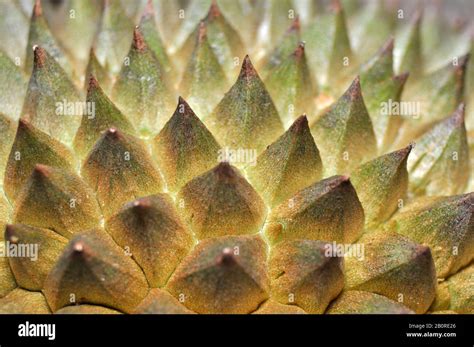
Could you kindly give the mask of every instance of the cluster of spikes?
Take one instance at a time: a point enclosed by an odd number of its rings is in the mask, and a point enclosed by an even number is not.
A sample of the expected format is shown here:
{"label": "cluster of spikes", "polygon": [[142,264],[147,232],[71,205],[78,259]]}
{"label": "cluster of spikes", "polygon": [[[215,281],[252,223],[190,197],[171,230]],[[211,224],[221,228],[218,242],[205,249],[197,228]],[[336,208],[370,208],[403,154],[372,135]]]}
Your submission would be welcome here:
{"label": "cluster of spikes", "polygon": [[[1,239],[5,255],[0,258],[0,313],[438,313],[474,313],[474,157],[474,65],[468,58],[471,42],[464,22],[453,27],[433,8],[402,12],[378,0],[359,7],[333,1],[328,9],[316,1],[265,0],[117,1],[11,1],[2,1],[0,60],[0,176],[3,182],[0,194]],[[382,104],[394,113],[404,103],[416,106],[416,115],[385,113]]]}

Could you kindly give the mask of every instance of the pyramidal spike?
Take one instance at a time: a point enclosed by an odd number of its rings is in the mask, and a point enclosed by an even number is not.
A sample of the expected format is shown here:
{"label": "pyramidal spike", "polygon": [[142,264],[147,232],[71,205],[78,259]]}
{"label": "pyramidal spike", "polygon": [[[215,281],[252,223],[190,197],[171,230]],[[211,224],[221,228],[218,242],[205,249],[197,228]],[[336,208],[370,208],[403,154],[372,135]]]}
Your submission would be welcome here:
{"label": "pyramidal spike", "polygon": [[54,137],[65,143],[69,142],[74,134],[79,124],[81,115],[77,111],[76,103],[81,103],[81,97],[73,84],[62,68],[48,52],[42,46],[33,46],[34,62],[33,71],[30,78],[21,115],[28,118],[32,124]]}
{"label": "pyramidal spike", "polygon": [[109,216],[118,210],[123,204],[140,196],[144,196],[160,192],[163,186],[163,182],[160,174],[150,155],[140,140],[115,128],[108,128],[102,135],[89,153],[82,166],[82,174],[87,183],[94,188],[102,211],[105,216]]}
{"label": "pyramidal spike", "polygon": [[247,170],[249,178],[255,187],[262,195],[269,206],[276,206],[302,189],[319,180],[322,176],[323,169],[319,151],[310,132],[307,117],[304,115],[299,117],[287,131],[276,141],[257,157],[256,166],[248,165]]}
{"label": "pyramidal spike", "polygon": [[7,196],[12,202],[28,179],[36,164],[43,164],[67,170],[72,170],[72,155],[66,146],[36,128],[25,119],[20,119],[18,125],[16,135],[9,156],[5,173],[4,188]]}
{"label": "pyramidal spike", "polygon": [[364,223],[364,211],[358,198],[356,192],[347,176],[334,176],[313,184],[297,193],[273,209],[266,224],[265,234],[272,245],[284,240],[300,239],[334,241],[340,243],[351,243],[357,240],[362,234]]}
{"label": "pyramidal spike", "polygon": [[94,75],[90,75],[86,100],[88,104],[94,105],[93,112],[83,114],[81,124],[76,134],[73,142],[75,151],[82,156],[88,153],[98,139],[104,131],[112,127],[116,128],[133,135],[135,134],[135,130],[133,126],[129,121],[105,94]]}
{"label": "pyramidal spike", "polygon": [[[125,254],[124,250],[119,248],[103,231],[96,229],[75,236],[68,244],[46,280],[44,291],[48,303],[52,310],[56,311],[65,306],[76,304],[92,304],[101,305],[129,313],[146,297],[148,290],[148,285],[142,271],[136,263]],[[72,302],[70,294],[74,294]]]}
{"label": "pyramidal spike", "polygon": [[68,171],[40,164],[36,164],[29,178],[15,200],[14,209],[14,222],[38,227],[51,229],[69,239],[78,231],[99,226],[100,210],[92,190],[83,182],[81,178]]}
{"label": "pyramidal spike", "polygon": [[175,210],[172,199],[164,193],[138,199],[126,205],[106,222],[106,229],[118,244],[123,247],[128,247],[133,257],[144,271],[151,287],[163,286],[176,267],[189,251],[194,243],[191,235]]}
{"label": "pyramidal spike", "polygon": [[287,125],[294,121],[298,114],[306,113],[311,114],[314,109],[314,100],[317,90],[310,72],[305,53],[305,46],[303,42],[299,42],[293,52],[288,56],[283,58],[282,62],[270,72],[268,76],[264,81],[283,121]]}
{"label": "pyramidal spike", "polygon": [[265,220],[266,212],[265,204],[258,194],[235,167],[226,162],[222,162],[212,169],[188,182],[179,192],[178,201],[184,201],[184,216],[200,240],[204,238],[231,235],[252,234],[257,233]]}
{"label": "pyramidal spike", "polygon": [[[283,131],[283,127],[277,110],[272,100],[258,74],[247,55],[243,61],[240,74],[236,82],[227,93],[211,114],[205,119],[205,123],[214,135],[220,140],[222,145],[228,146],[234,149],[240,148],[257,150],[259,153],[267,145],[277,138]],[[255,139],[256,133],[260,135]]]}
{"label": "pyramidal spike", "polygon": [[167,81],[163,67],[155,55],[149,48],[139,27],[135,27],[134,31],[132,44],[129,52],[127,58],[128,63],[123,64],[122,68],[112,91],[112,98],[120,109],[134,122],[142,133],[148,134],[161,128],[172,112],[173,97]]}
{"label": "pyramidal spike", "polygon": [[198,313],[249,313],[256,310],[260,303],[268,298],[269,284],[265,269],[266,253],[264,241],[258,236],[227,236],[218,238],[208,239],[200,242],[187,258],[182,262],[168,282],[167,288],[174,297],[184,297],[183,305]]}
{"label": "pyramidal spike", "polygon": [[216,55],[212,48],[208,39],[206,22],[202,21],[199,26],[199,30],[196,37],[194,49],[186,66],[180,85],[179,89],[182,94],[190,103],[197,113],[200,118],[204,118],[211,113],[214,108],[224,95],[224,91],[228,88],[228,82],[224,70],[220,64]]}
{"label": "pyramidal spike", "polygon": [[372,123],[362,96],[359,76],[352,83],[352,84],[340,98],[313,125],[311,129],[323,159],[323,164],[327,175],[338,173],[343,174],[348,173],[362,162],[373,158],[377,152],[377,145]]}
{"label": "pyramidal spike", "polygon": [[160,167],[164,175],[170,189],[174,191],[180,188],[191,179],[214,167],[218,162],[220,147],[213,136],[199,119],[185,100],[180,96],[177,107],[173,115],[153,141],[155,157],[160,158]]}

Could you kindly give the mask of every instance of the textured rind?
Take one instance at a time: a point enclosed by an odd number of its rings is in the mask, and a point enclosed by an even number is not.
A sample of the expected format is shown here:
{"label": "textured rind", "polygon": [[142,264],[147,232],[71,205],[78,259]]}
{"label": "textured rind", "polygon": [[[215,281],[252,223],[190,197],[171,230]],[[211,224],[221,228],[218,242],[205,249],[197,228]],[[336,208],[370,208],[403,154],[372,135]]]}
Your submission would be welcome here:
{"label": "textured rind", "polygon": [[364,256],[363,260],[353,257],[345,258],[345,289],[371,292],[385,296],[390,299],[403,304],[417,313],[425,313],[429,308],[435,297],[436,283],[437,285],[435,267],[429,247],[415,243],[410,239],[393,232],[385,231],[379,231],[364,236],[357,242],[364,245]]}
{"label": "textured rind", "polygon": [[266,216],[266,206],[258,194],[237,169],[226,162],[222,162],[212,169],[188,182],[179,192],[177,196],[178,206],[184,207],[183,216],[199,239],[228,235],[254,234],[260,231]]}
{"label": "textured rind", "polygon": [[56,311],[63,307],[79,303],[95,304],[105,306],[126,312],[132,311],[148,293],[148,284],[142,271],[135,262],[128,257],[123,250],[118,247],[103,230],[96,229],[76,235],[66,247],[60,258],[46,280],[44,293],[52,310]]}
{"label": "textured rind", "polygon": [[261,303],[268,298],[269,284],[265,268],[266,254],[266,244],[259,236],[226,236],[221,238],[207,239],[199,243],[194,250],[179,266],[168,283],[166,288],[176,298],[181,298],[184,305],[195,312],[212,314],[221,313],[231,313],[240,314],[249,313],[256,310]]}
{"label": "textured rind", "polygon": [[11,148],[6,167],[4,183],[4,187],[5,193],[10,200],[14,200],[31,174],[36,164],[42,164],[70,170],[72,169],[72,154],[68,148],[61,143],[35,127],[30,122],[20,118],[16,132],[15,139]]}
{"label": "textured rind", "polygon": [[307,314],[304,310],[299,307],[295,305],[286,305],[270,300],[268,300],[260,306],[258,310],[254,311],[253,314],[266,314],[264,315],[273,314],[286,314],[284,315],[293,314]]}
{"label": "textured rind", "polygon": [[[209,116],[204,119],[205,123],[212,133],[213,133],[223,146],[227,146],[234,149],[253,149],[260,153],[265,147],[269,143],[276,139],[283,131],[283,126],[276,108],[273,102],[257,72],[253,66],[248,56],[246,56],[243,62],[240,74],[236,82],[231,88]],[[256,138],[255,134],[260,134]]]}
{"label": "textured rind", "polygon": [[[252,313],[259,314],[332,313],[474,313],[472,192],[474,187],[473,84],[474,62],[466,52],[474,53],[467,10],[458,18],[429,1],[400,11],[393,1],[338,1],[276,0],[262,1],[234,0],[62,1],[14,0],[0,2],[0,179],[0,246],[39,245],[39,258],[35,263],[25,256],[0,257],[0,313],[90,313]],[[221,156],[230,149],[253,155],[241,160]],[[318,258],[325,244],[336,248],[334,258]],[[82,106],[95,106],[95,117],[86,119]],[[342,247],[345,252],[345,279],[341,277]],[[315,279],[322,267],[337,269]],[[330,276],[336,277],[324,291],[320,289]],[[194,111],[180,98],[174,115],[177,95],[185,97]],[[101,226],[94,237],[86,229]],[[304,269],[317,268],[305,278]],[[287,294],[292,285],[297,299]],[[465,8],[449,2],[449,9]],[[352,250],[361,251],[355,259]]]}
{"label": "textured rind", "polygon": [[287,131],[258,156],[256,162],[247,166],[246,171],[252,184],[260,193],[270,207],[274,207],[289,198],[300,190],[321,179],[323,169],[321,160],[318,149],[310,132],[306,116],[300,116]]}
{"label": "textured rind", "polygon": [[297,240],[295,241],[284,241],[273,248],[270,255],[269,266],[269,275],[271,282],[272,298],[283,304],[295,304],[310,313],[323,313],[331,301],[336,298],[344,286],[343,258],[328,256],[327,252],[331,250],[332,245],[321,241]]}
{"label": "textured rind", "polygon": [[140,314],[193,314],[194,312],[188,309],[184,306],[175,298],[171,294],[164,290],[160,289],[151,289],[149,293],[141,303],[134,309],[133,313]]}
{"label": "textured rind", "polygon": [[386,221],[396,211],[407,196],[408,184],[407,159],[412,147],[411,145],[403,149],[384,155],[362,165],[352,172],[351,177],[351,181],[364,208],[366,228],[371,229]]}
{"label": "textured rind", "polygon": [[163,187],[163,180],[156,165],[147,150],[144,143],[140,139],[122,132],[113,127],[105,131],[89,153],[83,163],[81,172],[86,182],[95,190],[100,207],[105,216],[109,216],[125,203],[139,197],[161,192]]}
{"label": "textured rind", "polygon": [[15,223],[27,224],[42,228],[48,228],[67,238],[71,238],[78,231],[99,226],[100,216],[99,206],[92,191],[79,176],[64,170],[40,164],[36,164],[28,180],[18,195],[14,204],[13,219]]}
{"label": "textured rind", "polygon": [[58,259],[63,249],[67,243],[67,239],[52,231],[47,229],[42,229],[20,224],[15,224],[6,226],[5,239],[12,244],[29,246],[32,245],[37,245],[37,253],[33,258],[33,254],[28,257],[8,257],[10,267],[19,286],[25,289],[35,291],[40,291],[43,287],[46,278]]}
{"label": "textured rind", "polygon": [[401,304],[391,300],[381,295],[362,291],[345,291],[333,302],[326,312],[329,314],[414,314],[414,312]]}
{"label": "textured rind", "polygon": [[51,312],[43,294],[39,292],[35,292],[29,291],[23,289],[17,288],[12,291],[0,300],[0,314],[47,314],[51,313]]}
{"label": "textured rind", "polygon": [[377,152],[377,145],[372,123],[362,96],[359,76],[356,78],[344,94],[312,125],[311,130],[322,156],[325,170],[325,176],[337,174],[347,174],[360,163],[373,158]]}
{"label": "textured rind", "polygon": [[474,314],[474,294],[472,288],[472,284],[474,280],[474,265],[470,265],[464,269],[449,278],[445,281],[439,284],[437,291],[435,300],[431,308],[432,311],[448,310],[463,314]]}
{"label": "textured rind", "polygon": [[180,262],[193,246],[193,239],[191,233],[181,220],[174,206],[172,199],[167,194],[159,194],[141,198],[126,204],[122,209],[106,221],[106,229],[118,245],[127,250],[143,270],[151,287],[163,286]]}
{"label": "textured rind", "polygon": [[63,308],[56,311],[55,314],[121,314],[121,312],[105,307],[101,306],[84,304],[82,305],[67,306]]}
{"label": "textured rind", "polygon": [[199,119],[185,100],[180,97],[178,103],[177,107],[173,115],[153,140],[153,152],[156,158],[160,158],[160,168],[167,182],[169,190],[176,191],[193,178],[213,168],[218,162],[220,146],[217,142],[214,137]]}
{"label": "textured rind", "polygon": [[271,244],[284,240],[303,239],[333,241],[344,243],[351,243],[355,241],[362,235],[364,223],[364,212],[356,193],[348,177],[344,176],[334,176],[313,184],[297,193],[289,199],[273,209],[266,223],[265,234]]}
{"label": "textured rind", "polygon": [[474,193],[448,197],[419,198],[403,209],[386,224],[385,228],[394,230],[409,237],[415,241],[429,246],[433,255],[438,277],[443,278],[455,273],[468,264],[474,259]]}

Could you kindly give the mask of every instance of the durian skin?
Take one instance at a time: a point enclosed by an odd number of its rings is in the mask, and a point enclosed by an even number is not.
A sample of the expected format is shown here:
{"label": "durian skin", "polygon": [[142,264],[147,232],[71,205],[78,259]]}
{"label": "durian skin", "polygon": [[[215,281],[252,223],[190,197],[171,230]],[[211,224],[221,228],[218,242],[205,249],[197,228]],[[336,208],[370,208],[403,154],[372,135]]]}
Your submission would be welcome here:
{"label": "durian skin", "polygon": [[[33,227],[51,228],[42,236],[52,235],[50,244],[37,240],[47,257],[24,272],[20,259],[0,258],[0,313],[114,314],[129,313],[146,314],[240,313],[263,314],[345,313],[394,313],[473,314],[474,287],[472,279],[472,219],[469,212],[452,212],[454,221],[467,220],[466,230],[458,223],[448,230],[463,240],[430,234],[428,227],[414,231],[396,230],[404,236],[392,233],[405,210],[419,218],[421,213],[410,204],[415,195],[444,195],[450,205],[454,194],[473,195],[473,117],[454,110],[463,101],[474,100],[472,86],[463,86],[466,72],[472,74],[474,64],[458,52],[460,64],[453,69],[450,55],[445,62],[434,46],[433,61],[444,65],[430,75],[431,51],[420,53],[422,16],[414,15],[408,45],[398,52],[402,40],[395,36],[396,71],[380,72],[378,84],[365,79],[359,65],[388,38],[385,27],[374,38],[358,34],[374,28],[354,28],[354,1],[331,1],[332,14],[320,5],[313,14],[299,13],[292,25],[286,10],[304,11],[311,3],[301,0],[269,0],[270,9],[265,9],[262,1],[156,1],[136,3],[121,0],[105,1],[103,16],[88,0],[74,8],[82,20],[58,24],[49,1],[15,1],[15,5],[0,5],[0,9],[18,10],[0,17],[0,33],[9,35],[0,44],[0,100],[8,101],[0,107],[0,215],[0,242],[4,242],[5,227],[21,221]],[[219,145],[254,150],[260,155],[286,133],[293,118],[306,111],[312,133],[320,136],[313,141],[309,135],[300,150],[311,148],[313,165],[297,153],[305,170],[291,162],[274,171],[286,171],[279,194],[266,197],[266,191],[273,191],[270,183],[256,182],[248,166],[239,164],[242,185],[233,192],[245,196],[232,214],[206,210],[210,204],[199,206],[204,228],[192,230],[199,200],[205,200],[206,183],[196,186],[193,198],[184,204],[179,190],[217,165]],[[136,229],[121,225],[122,240],[111,238],[107,224],[126,206],[164,192],[172,197],[160,201],[163,209],[176,210],[178,216],[166,214],[165,219],[183,218],[186,236],[181,249],[166,249],[176,257],[172,261],[145,237],[129,253],[129,232],[140,238],[140,224]],[[450,136],[443,160],[425,165],[429,172],[412,170],[407,180],[404,171],[387,200],[371,195],[375,202],[366,204],[353,169],[415,140],[423,139],[430,127],[438,127],[431,142],[420,141],[414,161],[433,152]],[[124,118],[111,122],[107,117],[91,131],[81,129],[86,145],[72,146],[81,114],[68,118],[56,115],[54,102],[84,101],[90,72],[94,72],[104,93],[99,99],[107,101],[96,112],[124,112]],[[67,212],[66,195],[71,179],[54,179],[56,197],[47,196],[41,188],[30,200],[20,196],[36,167],[46,166],[85,181],[80,203],[90,199],[90,214],[77,218]],[[197,160],[204,143],[179,129],[167,136],[174,147],[156,150],[156,138],[172,115],[177,95],[188,96],[208,142],[206,160]],[[307,195],[300,193],[328,178],[329,174],[339,177],[346,190],[329,204],[322,202],[313,212],[324,209],[333,221],[344,221],[344,227],[326,220],[318,224],[317,214],[291,214],[290,204]],[[350,258],[343,263],[339,258],[323,259],[314,273],[303,274],[322,245],[332,241],[364,244],[371,263],[364,271]],[[391,96],[397,101],[425,100],[429,111],[419,122],[404,119],[394,116],[378,125],[379,104]],[[305,40],[307,65],[291,91],[283,90],[292,83],[287,72],[292,53],[301,53],[300,41]],[[358,285],[346,274],[370,275],[377,271],[377,256],[387,262],[401,260],[400,268]],[[301,288],[300,282],[311,281],[319,271],[324,273],[317,278],[321,297],[313,285],[297,292],[296,302],[287,303],[288,287]],[[201,35],[199,21],[209,28],[203,53],[190,56],[195,39]],[[137,255],[136,247],[154,254],[149,263],[163,272],[158,276],[149,273]],[[112,134],[123,134],[124,141],[106,146],[97,153],[95,146]],[[70,250],[90,259],[66,274],[60,272],[75,262]],[[461,244],[459,256],[443,258],[438,248],[450,248],[455,242]],[[21,160],[16,159],[15,132],[29,134],[21,149]],[[133,168],[127,173],[119,159],[131,151]],[[91,242],[80,238],[100,225],[100,237]],[[181,82],[186,65],[193,74],[191,89]],[[351,159],[329,158],[332,151],[339,153],[349,147]],[[364,115],[347,120],[347,129],[340,126],[344,113],[353,112]],[[224,193],[221,201],[208,194],[218,211],[230,197]],[[378,21],[392,21],[395,14],[376,11]],[[256,24],[270,15],[267,35]],[[11,31],[25,32],[31,27],[28,43]],[[185,7],[186,20],[176,19],[178,7]],[[329,102],[336,106],[330,117],[324,117]],[[287,104],[296,103],[296,112],[286,115]],[[175,170],[172,156],[179,152],[174,160],[186,164]],[[244,3],[249,13],[233,13]],[[255,214],[252,218],[243,212],[248,204]],[[76,305],[70,306],[70,294],[78,294]],[[441,131],[454,124],[454,136]],[[456,163],[451,161],[452,149],[461,157]],[[293,219],[297,221],[286,234],[282,231]],[[281,268],[294,270],[293,277],[281,273]],[[90,39],[97,30],[97,39],[90,51]],[[343,92],[353,79],[352,95]],[[404,88],[405,81],[411,88],[421,81],[422,89]],[[95,151],[97,166],[87,161]],[[361,7],[356,16],[365,15],[369,9]],[[174,235],[166,235],[167,242],[176,241]],[[320,134],[320,125],[326,126],[327,134]],[[439,40],[451,41],[451,32]],[[241,67],[241,76],[229,91]],[[271,176],[265,167],[259,176]],[[369,186],[371,174],[361,180]],[[156,7],[156,24],[150,9]],[[66,38],[72,32],[79,42]],[[133,59],[129,69],[124,57]],[[273,71],[262,65],[271,61]],[[386,58],[392,59],[390,43]],[[456,117],[443,121],[453,111]],[[6,46],[18,39],[17,47]],[[320,81],[310,89],[309,81]],[[314,252],[302,252],[303,245]],[[33,206],[41,201],[43,210]],[[348,57],[349,67],[341,64]],[[357,86],[360,72],[362,87]],[[350,140],[337,142],[340,136]],[[361,40],[365,51],[359,52]],[[272,51],[279,54],[271,60]],[[100,274],[107,273],[103,283]]]}
{"label": "durian skin", "polygon": [[266,272],[266,244],[259,236],[243,236],[230,236],[207,239],[198,244],[194,251],[182,262],[169,281],[166,288],[175,298],[182,298],[184,305],[195,312],[211,314],[221,313],[246,314],[256,310],[260,304],[268,298],[269,284]]}
{"label": "durian skin", "polygon": [[332,257],[326,256],[326,249],[332,245],[321,241],[301,240],[282,242],[272,249],[269,262],[269,274],[271,281],[272,296],[281,304],[296,304],[309,313],[323,313],[331,301],[336,298],[344,286],[343,259],[339,257]]}
{"label": "durian skin", "polygon": [[381,295],[360,291],[345,291],[334,301],[326,312],[329,314],[414,314],[414,312],[406,307]]}

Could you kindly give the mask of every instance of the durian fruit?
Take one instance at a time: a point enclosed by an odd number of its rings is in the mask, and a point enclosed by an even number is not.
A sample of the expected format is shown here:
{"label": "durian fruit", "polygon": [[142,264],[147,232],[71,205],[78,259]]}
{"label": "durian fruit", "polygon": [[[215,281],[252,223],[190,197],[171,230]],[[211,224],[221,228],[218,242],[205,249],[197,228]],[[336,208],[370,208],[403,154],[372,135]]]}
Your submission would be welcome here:
{"label": "durian fruit", "polygon": [[[468,57],[474,46],[470,26],[453,26],[452,16],[440,12],[433,2],[381,1],[231,0],[142,1],[14,0],[0,2],[0,282],[0,313],[61,314],[369,314],[474,313],[474,166],[474,60]],[[470,4],[448,3],[464,17],[474,10]]]}

